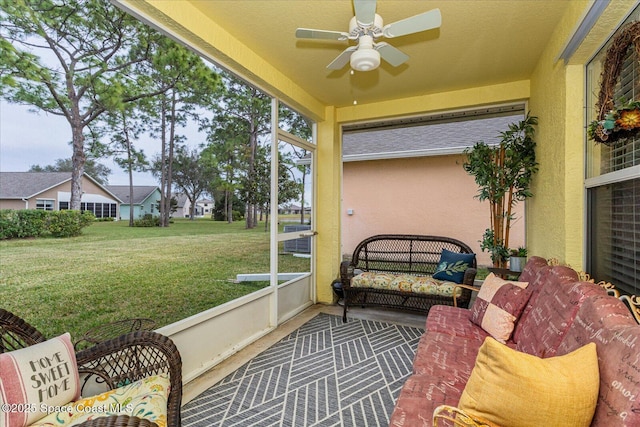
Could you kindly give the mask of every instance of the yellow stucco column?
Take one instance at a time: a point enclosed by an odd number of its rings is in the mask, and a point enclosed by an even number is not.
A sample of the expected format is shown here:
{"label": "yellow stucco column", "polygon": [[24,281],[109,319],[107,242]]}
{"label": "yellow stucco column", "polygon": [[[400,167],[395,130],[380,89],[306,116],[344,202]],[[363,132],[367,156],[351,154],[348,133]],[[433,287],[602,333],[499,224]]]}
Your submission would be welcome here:
{"label": "yellow stucco column", "polygon": [[316,199],[317,252],[319,255],[316,262],[316,283],[317,299],[319,303],[333,303],[334,297],[331,286],[331,282],[338,277],[341,258],[340,241],[341,234],[340,223],[341,195],[341,159],[342,155],[340,129],[336,121],[336,112],[334,107],[327,107],[325,111],[325,120],[317,123],[317,181],[318,185]]}
{"label": "yellow stucco column", "polygon": [[579,103],[584,104],[584,93],[585,82],[583,65],[568,65],[566,69],[566,114],[564,170],[565,176],[564,184],[565,202],[564,220],[565,224],[565,251],[564,258],[568,264],[577,269],[584,269],[585,231],[584,215],[585,209],[584,167],[585,163],[585,149],[584,110],[575,107]]}

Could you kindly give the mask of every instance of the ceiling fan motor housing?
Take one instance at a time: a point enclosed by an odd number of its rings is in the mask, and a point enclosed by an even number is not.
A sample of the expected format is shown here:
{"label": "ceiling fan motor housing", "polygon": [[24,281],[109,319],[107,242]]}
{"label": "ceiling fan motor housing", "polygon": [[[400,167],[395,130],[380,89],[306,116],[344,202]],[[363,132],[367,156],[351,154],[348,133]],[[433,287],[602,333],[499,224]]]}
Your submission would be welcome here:
{"label": "ceiling fan motor housing", "polygon": [[359,71],[369,71],[377,68],[380,64],[380,53],[373,49],[363,49],[361,48],[351,54],[350,60],[350,64],[353,69]]}

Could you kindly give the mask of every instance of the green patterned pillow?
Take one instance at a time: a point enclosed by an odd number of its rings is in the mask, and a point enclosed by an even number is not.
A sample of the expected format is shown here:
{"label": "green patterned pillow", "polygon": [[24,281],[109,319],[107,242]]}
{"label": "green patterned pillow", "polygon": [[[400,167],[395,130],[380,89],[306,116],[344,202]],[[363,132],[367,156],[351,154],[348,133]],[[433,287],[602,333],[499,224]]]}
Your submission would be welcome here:
{"label": "green patterned pillow", "polygon": [[471,267],[475,258],[475,254],[468,254],[452,252],[444,248],[442,251],[440,260],[435,272],[434,272],[433,277],[437,279],[451,281],[457,283],[462,283],[464,279],[464,274],[467,269]]}

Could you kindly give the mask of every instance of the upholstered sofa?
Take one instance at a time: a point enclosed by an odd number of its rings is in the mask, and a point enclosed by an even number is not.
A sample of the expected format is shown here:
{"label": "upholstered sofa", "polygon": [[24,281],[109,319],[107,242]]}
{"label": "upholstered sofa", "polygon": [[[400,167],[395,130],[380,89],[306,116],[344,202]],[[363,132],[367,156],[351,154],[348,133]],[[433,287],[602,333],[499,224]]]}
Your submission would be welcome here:
{"label": "upholstered sofa", "polygon": [[596,284],[579,280],[578,273],[568,267],[548,265],[543,258],[531,257],[516,284],[491,277],[493,283],[484,294],[482,288],[470,309],[447,306],[433,306],[428,314],[425,333],[421,337],[413,363],[413,372],[402,388],[390,420],[390,426],[427,426],[436,425],[500,425],[504,426],[537,425],[556,426],[579,425],[628,427],[640,426],[640,326],[632,313],[638,307],[629,306]]}

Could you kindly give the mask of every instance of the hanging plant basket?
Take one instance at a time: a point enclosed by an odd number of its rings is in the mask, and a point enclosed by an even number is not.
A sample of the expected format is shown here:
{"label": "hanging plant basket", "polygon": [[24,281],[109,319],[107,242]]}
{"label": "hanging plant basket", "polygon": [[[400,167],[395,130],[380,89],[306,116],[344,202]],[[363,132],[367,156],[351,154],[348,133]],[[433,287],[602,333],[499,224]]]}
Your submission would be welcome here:
{"label": "hanging plant basket", "polygon": [[588,125],[587,131],[589,139],[608,145],[631,138],[640,137],[640,101],[632,100],[616,106],[613,97],[616,84],[621,72],[628,49],[633,46],[636,53],[636,57],[640,59],[640,22],[632,22],[626,26],[614,40],[608,50],[604,61],[599,94],[596,106],[598,113],[597,118]]}

